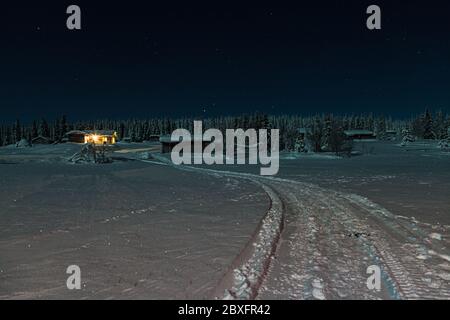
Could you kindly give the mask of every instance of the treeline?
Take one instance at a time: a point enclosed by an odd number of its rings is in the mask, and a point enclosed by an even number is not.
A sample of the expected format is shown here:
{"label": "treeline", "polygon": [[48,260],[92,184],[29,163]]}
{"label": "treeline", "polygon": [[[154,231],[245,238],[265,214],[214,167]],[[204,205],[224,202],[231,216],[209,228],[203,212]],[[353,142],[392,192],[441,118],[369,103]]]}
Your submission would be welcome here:
{"label": "treeline", "polygon": [[58,143],[62,141],[66,133],[72,130],[115,130],[120,140],[126,139],[133,142],[141,142],[150,140],[152,136],[168,134],[178,128],[183,128],[193,131],[193,120],[203,120],[203,128],[216,128],[221,130],[238,128],[247,129],[275,128],[280,130],[280,149],[294,149],[300,128],[307,128],[309,138],[315,141],[317,146],[330,143],[330,139],[339,138],[345,130],[369,130],[374,132],[379,140],[383,138],[388,130],[396,131],[400,137],[407,133],[421,139],[435,139],[439,140],[448,138],[448,129],[450,125],[450,116],[441,112],[432,113],[427,110],[418,116],[402,120],[395,120],[391,117],[375,116],[370,114],[335,116],[331,114],[324,114],[312,116],[284,115],[270,115],[259,113],[207,118],[203,119],[186,117],[177,119],[165,118],[134,119],[124,120],[104,120],[69,122],[65,115],[55,121],[49,122],[44,119],[34,121],[30,124],[24,125],[18,120],[13,124],[0,126],[0,146],[18,143],[22,138],[31,141],[38,137],[43,137],[52,142]]}

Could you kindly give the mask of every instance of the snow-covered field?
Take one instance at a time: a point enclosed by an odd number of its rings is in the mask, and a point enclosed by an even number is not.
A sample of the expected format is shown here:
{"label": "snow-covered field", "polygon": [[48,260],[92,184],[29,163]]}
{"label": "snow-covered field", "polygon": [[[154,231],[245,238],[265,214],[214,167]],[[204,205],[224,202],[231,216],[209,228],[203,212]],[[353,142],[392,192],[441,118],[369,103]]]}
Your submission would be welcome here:
{"label": "snow-covered field", "polygon": [[[154,299],[199,299],[211,297],[216,286],[252,235],[269,206],[269,200],[263,190],[252,184],[232,178],[220,179],[211,176],[179,171],[168,167],[151,165],[135,161],[118,161],[108,165],[83,164],[77,165],[67,163],[64,159],[69,157],[81,147],[72,145],[40,146],[35,149],[0,149],[0,299],[24,298],[105,299],[121,298]],[[83,287],[80,291],[66,289],[66,268],[70,265],[80,265]]]}
{"label": "snow-covered field", "polygon": [[[366,142],[355,145],[364,154],[347,159],[329,155],[282,155],[278,177],[260,177],[259,166],[231,166],[173,167],[158,151],[157,145],[125,144],[117,147],[114,164],[69,164],[66,160],[80,148],[75,145],[42,146],[30,149],[0,148],[0,172],[2,179],[0,198],[0,298],[156,298],[195,298],[324,299],[345,299],[450,298],[450,156],[432,144],[419,142],[403,148],[392,142]],[[67,291],[65,267],[77,263],[82,269],[83,290]],[[381,266],[383,283],[381,292],[368,290],[366,268],[371,265]]]}
{"label": "snow-covered field", "polygon": [[319,160],[314,161],[306,159],[282,162],[280,173],[283,177],[299,181],[314,183],[327,188],[354,193],[367,197],[398,215],[404,215],[410,218],[414,217],[424,222],[445,224],[450,225],[450,152],[443,151],[437,147],[437,143],[421,142],[414,143],[406,147],[401,147],[395,142],[367,142],[356,144],[356,149],[368,153],[361,156],[340,159],[335,161]]}

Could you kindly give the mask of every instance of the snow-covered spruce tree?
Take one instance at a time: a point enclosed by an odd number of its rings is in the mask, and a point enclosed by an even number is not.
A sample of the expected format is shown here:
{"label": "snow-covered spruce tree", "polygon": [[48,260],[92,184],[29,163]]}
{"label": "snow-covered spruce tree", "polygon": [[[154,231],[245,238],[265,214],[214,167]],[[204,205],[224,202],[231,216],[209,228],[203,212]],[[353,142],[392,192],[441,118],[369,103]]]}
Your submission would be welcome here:
{"label": "snow-covered spruce tree", "polygon": [[282,135],[283,147],[281,148],[287,151],[293,151],[295,150],[295,146],[298,135],[298,133],[297,129],[291,126],[288,126],[283,130]]}
{"label": "snow-covered spruce tree", "polygon": [[324,129],[323,144],[322,148],[325,150],[330,150],[331,148],[331,141],[330,141],[334,125],[335,124],[331,114],[329,114],[324,117]]}
{"label": "snow-covered spruce tree", "polygon": [[64,115],[63,115],[60,120],[59,123],[60,128],[59,131],[60,136],[58,137],[59,139],[59,141],[61,141],[68,131],[67,117]]}
{"label": "snow-covered spruce tree", "polygon": [[413,135],[412,136],[409,129],[405,128],[402,132],[403,137],[402,139],[401,146],[406,146],[412,142],[416,141]]}
{"label": "snow-covered spruce tree", "polygon": [[435,138],[438,140],[442,140],[447,138],[447,128],[446,121],[444,113],[440,110],[436,113],[433,123],[433,131],[435,134]]}
{"label": "snow-covered spruce tree", "polygon": [[424,116],[423,114],[411,121],[411,134],[416,137],[419,138],[423,138],[424,134],[424,125],[423,127],[424,120]]}
{"label": "snow-covered spruce tree", "polygon": [[423,121],[423,138],[426,139],[434,139],[437,137],[436,136],[433,130],[433,121],[432,116],[428,109],[427,109],[424,116]]}
{"label": "snow-covered spruce tree", "polygon": [[386,138],[386,120],[384,116],[382,116],[377,120],[376,124],[376,128],[375,132],[378,140],[385,140]]}
{"label": "snow-covered spruce tree", "polygon": [[4,126],[0,126],[0,146],[4,146],[5,144],[4,145],[5,141],[5,128]]}
{"label": "snow-covered spruce tree", "polygon": [[32,124],[31,135],[31,139],[33,139],[37,137],[38,137],[39,133],[38,134],[38,129],[37,122],[34,120]]}
{"label": "snow-covered spruce tree", "polygon": [[296,152],[303,153],[307,153],[308,151],[305,140],[298,136],[295,143],[295,147],[294,148]]}
{"label": "snow-covered spruce tree", "polygon": [[14,143],[15,143],[19,142],[22,138],[22,128],[20,122],[21,121],[17,119],[15,123],[13,131],[14,137]]}
{"label": "snow-covered spruce tree", "polygon": [[439,149],[440,148],[446,151],[450,151],[450,139],[443,139],[438,142]]}
{"label": "snow-covered spruce tree", "polygon": [[[336,153],[334,154],[338,155],[344,150],[344,146],[346,142],[346,138],[342,126],[337,122],[339,121],[331,121],[330,134],[328,138],[328,147],[330,151]],[[346,150],[350,153],[351,153],[351,150]]]}
{"label": "snow-covered spruce tree", "polygon": [[314,152],[321,152],[322,150],[323,138],[324,130],[323,125],[319,117],[316,117],[312,126],[310,132],[307,133],[308,138],[311,142],[314,150]]}
{"label": "snow-covered spruce tree", "polygon": [[119,126],[118,135],[119,140],[123,140],[125,136],[125,125],[122,121]]}
{"label": "snow-covered spruce tree", "polygon": [[450,151],[450,126],[444,131],[446,131],[445,135],[443,135],[441,140],[440,140],[438,144],[440,148],[445,150],[446,151]]}
{"label": "snow-covered spruce tree", "polygon": [[7,125],[4,131],[3,144],[4,146],[9,145],[12,143],[11,131],[11,127]]}

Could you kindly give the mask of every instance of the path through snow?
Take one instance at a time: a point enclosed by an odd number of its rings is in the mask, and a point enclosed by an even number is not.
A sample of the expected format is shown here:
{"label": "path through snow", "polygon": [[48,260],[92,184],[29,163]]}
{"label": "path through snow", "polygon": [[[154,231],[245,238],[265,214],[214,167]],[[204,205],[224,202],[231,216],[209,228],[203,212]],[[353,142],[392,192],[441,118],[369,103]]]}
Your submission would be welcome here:
{"label": "path through snow", "polygon": [[[345,194],[306,183],[285,179],[194,167],[177,167],[181,169],[250,180],[262,186],[272,200],[272,206],[251,244],[252,250],[245,249],[246,261],[239,257],[241,264],[229,272],[234,280],[228,283],[229,287],[223,297],[243,299],[256,297],[262,299],[450,299],[449,226],[424,224],[412,219],[394,215],[366,198],[353,194]],[[367,289],[367,268],[372,265],[380,266],[382,276],[382,288],[379,292]]]}

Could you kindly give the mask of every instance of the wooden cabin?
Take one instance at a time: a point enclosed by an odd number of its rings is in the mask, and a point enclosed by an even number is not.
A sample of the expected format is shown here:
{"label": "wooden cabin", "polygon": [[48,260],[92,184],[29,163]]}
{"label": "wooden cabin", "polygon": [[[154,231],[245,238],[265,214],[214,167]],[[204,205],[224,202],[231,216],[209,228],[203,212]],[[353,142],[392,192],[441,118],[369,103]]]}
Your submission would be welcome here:
{"label": "wooden cabin", "polygon": [[148,141],[151,142],[156,142],[160,141],[160,135],[150,135]]}
{"label": "wooden cabin", "polygon": [[398,134],[396,130],[386,130],[384,134],[385,135],[385,139],[388,140],[392,140],[392,141],[396,139],[398,136]]}
{"label": "wooden cabin", "polygon": [[[162,135],[159,140],[161,144],[161,153],[168,153],[172,152],[173,147],[179,143],[180,143],[180,141],[174,140],[172,140],[171,135]],[[202,140],[202,150],[212,142],[210,141]],[[195,140],[191,139],[191,144],[192,142],[191,149],[193,153],[194,151],[194,144]]]}
{"label": "wooden cabin", "polygon": [[117,141],[117,132],[110,130],[83,130],[85,131],[78,130],[74,130],[67,133],[66,135],[68,142],[78,143],[87,144],[85,143],[103,144],[114,145]]}

